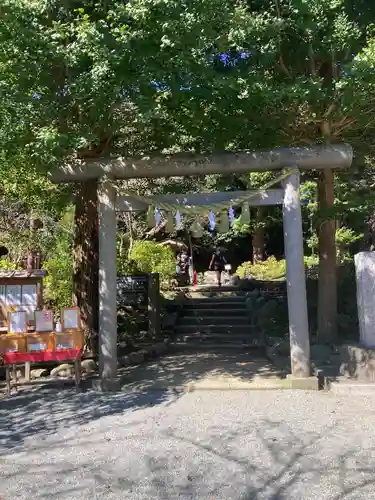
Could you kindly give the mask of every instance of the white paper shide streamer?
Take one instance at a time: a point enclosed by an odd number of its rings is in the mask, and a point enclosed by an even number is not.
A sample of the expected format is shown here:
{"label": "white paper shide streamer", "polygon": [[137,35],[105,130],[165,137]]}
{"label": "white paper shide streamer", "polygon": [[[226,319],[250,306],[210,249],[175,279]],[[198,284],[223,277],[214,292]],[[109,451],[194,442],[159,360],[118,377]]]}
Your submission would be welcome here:
{"label": "white paper shide streamer", "polygon": [[196,238],[201,238],[203,235],[203,228],[199,221],[195,220],[197,221],[194,221],[191,227],[191,232],[193,237]]}
{"label": "white paper shide streamer", "polygon": [[180,211],[177,211],[175,216],[176,226],[176,230],[181,230],[182,228],[182,217]]}
{"label": "white paper shide streamer", "polygon": [[153,228],[154,226],[155,219],[154,208],[153,206],[149,206],[147,213],[147,222],[148,228]]}
{"label": "white paper shide streamer", "polygon": [[244,202],[242,205],[242,210],[240,220],[242,224],[249,224],[250,222],[250,209],[249,204],[248,202]]}
{"label": "white paper shide streamer", "polygon": [[[158,201],[156,206],[155,198],[151,197],[144,197],[133,194],[129,196],[144,203],[148,203],[149,207],[147,213],[147,223],[150,228],[157,226],[161,223],[162,219],[166,220],[166,232],[171,233],[177,230],[181,230],[183,226],[182,219],[182,214],[186,214],[197,217],[191,227],[192,235],[197,238],[203,236],[204,231],[199,218],[208,216],[209,227],[211,231],[217,230],[221,233],[226,233],[235,220],[235,214],[234,207],[242,207],[240,219],[241,224],[249,224],[251,220],[250,211],[250,200],[255,197],[267,191],[273,185],[290,176],[290,170],[285,170],[281,175],[267,183],[256,191],[245,194],[239,198],[233,199],[226,203],[224,202],[213,204],[210,206],[188,205],[174,204]],[[160,211],[162,211],[163,217]]]}
{"label": "white paper shide streamer", "polygon": [[170,212],[168,212],[165,214],[166,218],[166,222],[165,231],[168,233],[173,233],[174,231],[174,218],[172,213]]}
{"label": "white paper shide streamer", "polygon": [[230,228],[228,214],[227,216],[227,212],[221,212],[219,216],[218,232],[222,234],[224,234],[228,232]]}

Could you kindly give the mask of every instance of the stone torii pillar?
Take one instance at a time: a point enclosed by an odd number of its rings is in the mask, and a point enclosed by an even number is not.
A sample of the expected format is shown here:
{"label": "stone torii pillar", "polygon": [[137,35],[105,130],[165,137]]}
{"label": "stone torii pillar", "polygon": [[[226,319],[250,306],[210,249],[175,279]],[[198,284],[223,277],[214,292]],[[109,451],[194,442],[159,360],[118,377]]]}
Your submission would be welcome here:
{"label": "stone torii pillar", "polygon": [[300,177],[298,168],[294,167],[291,174],[284,181],[283,223],[284,229],[284,248],[286,263],[287,291],[289,326],[291,367],[292,377],[307,377],[311,376],[310,361],[310,347],[307,302],[303,241],[302,220],[300,197]]}
{"label": "stone torii pillar", "polygon": [[115,204],[116,206],[116,190],[110,179],[105,178],[100,182],[98,191],[99,211],[99,314],[99,367],[101,379],[104,383],[115,380],[117,369],[117,296],[116,282],[117,278],[116,259],[116,236],[117,228]]}

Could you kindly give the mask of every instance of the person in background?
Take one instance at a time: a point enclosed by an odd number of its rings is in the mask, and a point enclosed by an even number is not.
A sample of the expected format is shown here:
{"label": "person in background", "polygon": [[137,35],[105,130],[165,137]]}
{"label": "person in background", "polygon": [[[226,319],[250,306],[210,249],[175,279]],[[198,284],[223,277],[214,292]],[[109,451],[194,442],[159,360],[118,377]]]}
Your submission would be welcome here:
{"label": "person in background", "polygon": [[220,287],[222,283],[221,284],[221,279],[222,273],[225,269],[225,264],[226,266],[227,262],[224,256],[223,252],[221,248],[217,248],[214,252],[211,259],[209,267],[210,270],[214,269],[216,273],[216,277],[218,286]]}
{"label": "person in background", "polygon": [[189,281],[189,271],[191,260],[188,254],[187,250],[184,249],[178,254],[177,259],[176,269],[177,273],[181,278],[181,279],[184,283],[188,283]]}

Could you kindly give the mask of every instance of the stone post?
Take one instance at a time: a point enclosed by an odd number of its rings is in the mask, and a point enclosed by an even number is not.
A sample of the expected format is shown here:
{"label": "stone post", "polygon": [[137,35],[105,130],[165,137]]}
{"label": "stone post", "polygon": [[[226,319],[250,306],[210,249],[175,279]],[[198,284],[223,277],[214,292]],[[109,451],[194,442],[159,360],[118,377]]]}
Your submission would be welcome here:
{"label": "stone post", "polygon": [[106,178],[99,186],[98,196],[99,208],[99,365],[100,375],[103,380],[110,380],[116,378],[117,366],[117,332],[116,277],[117,273],[116,264],[116,214],[115,210],[116,192],[112,183]]}
{"label": "stone post", "polygon": [[356,278],[357,300],[358,315],[360,336],[360,344],[364,347],[371,348],[375,348],[375,298],[374,294],[375,290],[375,252],[360,252],[354,256]]}
{"label": "stone post", "polygon": [[301,208],[300,199],[300,187],[299,172],[297,168],[292,168],[293,172],[288,176],[284,182],[284,200],[283,207],[284,241],[286,264],[288,308],[291,357],[291,366],[292,376],[297,377],[310,377],[311,373],[310,362],[310,345],[308,319],[306,286],[305,275]]}
{"label": "stone post", "polygon": [[161,330],[160,307],[160,279],[158,273],[152,273],[149,275],[148,292],[148,333],[151,338],[156,338],[160,337]]}

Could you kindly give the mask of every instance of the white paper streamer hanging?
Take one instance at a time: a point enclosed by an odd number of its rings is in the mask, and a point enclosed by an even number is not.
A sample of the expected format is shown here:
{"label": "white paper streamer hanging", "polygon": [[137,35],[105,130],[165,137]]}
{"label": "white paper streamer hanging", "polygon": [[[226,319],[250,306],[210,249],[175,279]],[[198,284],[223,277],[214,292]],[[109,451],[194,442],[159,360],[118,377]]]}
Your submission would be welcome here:
{"label": "white paper streamer hanging", "polygon": [[198,221],[194,221],[191,227],[191,232],[193,237],[196,238],[201,238],[203,235],[203,229],[201,225]]}
{"label": "white paper streamer hanging", "polygon": [[154,211],[154,215],[156,227],[157,225],[158,227],[161,222],[161,214],[158,208],[159,207],[155,207]]}
{"label": "white paper streamer hanging", "polygon": [[175,215],[176,226],[176,230],[181,230],[182,228],[182,217],[180,211],[177,211]]}
{"label": "white paper streamer hanging", "polygon": [[154,208],[153,206],[149,206],[147,213],[147,224],[149,228],[153,228],[155,224]]}
{"label": "white paper streamer hanging", "polygon": [[230,228],[229,223],[227,212],[221,212],[219,218],[218,231],[223,234],[228,232]]}
{"label": "white paper streamer hanging", "polygon": [[210,211],[209,214],[208,219],[209,217],[209,227],[211,232],[213,232],[215,228],[216,224],[216,220],[215,213],[212,211]]}
{"label": "white paper streamer hanging", "polygon": [[173,233],[174,231],[174,219],[172,213],[168,212],[166,213],[166,217],[167,223],[166,221],[165,231],[168,233]]}
{"label": "white paper streamer hanging", "polygon": [[242,205],[241,219],[240,219],[242,224],[246,224],[250,223],[250,211],[249,204],[248,202],[244,202]]}
{"label": "white paper streamer hanging", "polygon": [[229,218],[230,222],[230,225],[234,225],[233,224],[235,220],[235,212],[232,206],[230,208],[229,206],[228,213]]}
{"label": "white paper streamer hanging", "polygon": [[235,198],[228,201],[218,203],[214,203],[208,207],[207,206],[183,205],[182,207],[180,203],[167,203],[153,197],[148,197],[136,195],[133,193],[129,193],[129,196],[135,200],[139,200],[143,203],[147,203],[151,205],[157,205],[162,211],[171,211],[173,212],[179,210],[183,213],[202,215],[207,213],[207,210],[211,210],[215,212],[220,212],[224,210],[228,207],[228,204],[233,207],[237,207],[246,201],[248,202],[254,198],[264,194],[270,187],[280,182],[289,176],[293,171],[289,169],[285,169],[281,175],[264,184],[263,186],[258,189],[238,198]]}

